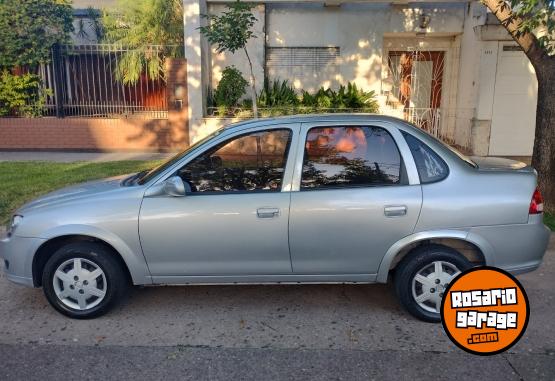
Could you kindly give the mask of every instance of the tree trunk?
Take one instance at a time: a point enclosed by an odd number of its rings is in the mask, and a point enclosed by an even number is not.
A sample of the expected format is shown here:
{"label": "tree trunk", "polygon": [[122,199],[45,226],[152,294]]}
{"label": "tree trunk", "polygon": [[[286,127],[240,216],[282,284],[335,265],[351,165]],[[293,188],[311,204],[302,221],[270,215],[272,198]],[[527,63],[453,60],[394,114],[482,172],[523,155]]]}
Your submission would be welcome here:
{"label": "tree trunk", "polygon": [[513,14],[511,6],[504,0],[482,0],[483,4],[487,6],[511,36],[521,47],[535,69],[538,82],[538,96],[536,112],[536,126],[532,161],[532,165],[538,172],[538,184],[545,201],[544,205],[546,212],[555,213],[555,92],[555,56],[549,56],[545,50],[541,47],[536,37],[531,33],[519,33],[519,28],[523,20]]}
{"label": "tree trunk", "polygon": [[250,88],[253,114],[254,118],[258,118],[257,97],[256,85],[254,73],[252,63],[246,47],[244,49],[249,65],[250,73]]}
{"label": "tree trunk", "polygon": [[538,172],[538,183],[545,202],[545,210],[551,213],[555,213],[555,58],[551,57],[544,62],[536,66],[536,73],[538,80],[538,100],[536,112],[536,125],[534,145],[532,161],[532,165]]}

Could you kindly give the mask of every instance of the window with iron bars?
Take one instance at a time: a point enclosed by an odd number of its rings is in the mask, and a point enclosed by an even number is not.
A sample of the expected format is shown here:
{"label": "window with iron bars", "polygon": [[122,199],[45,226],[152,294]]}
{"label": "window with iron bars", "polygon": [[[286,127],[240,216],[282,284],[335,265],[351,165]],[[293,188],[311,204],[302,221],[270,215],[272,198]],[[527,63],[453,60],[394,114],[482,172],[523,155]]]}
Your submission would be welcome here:
{"label": "window with iron bars", "polygon": [[329,87],[336,84],[336,78],[338,74],[340,51],[340,47],[268,47],[266,54],[266,68],[268,76],[271,80],[277,79],[282,80],[286,79],[297,88],[309,91],[313,91],[322,86]]}

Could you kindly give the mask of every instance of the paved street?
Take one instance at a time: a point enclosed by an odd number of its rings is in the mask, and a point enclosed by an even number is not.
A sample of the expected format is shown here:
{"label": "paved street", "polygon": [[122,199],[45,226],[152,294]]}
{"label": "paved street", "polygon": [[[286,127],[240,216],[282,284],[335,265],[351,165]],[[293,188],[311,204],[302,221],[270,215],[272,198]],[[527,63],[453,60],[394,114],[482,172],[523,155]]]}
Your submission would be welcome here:
{"label": "paved street", "polygon": [[398,305],[391,286],[378,285],[242,286],[203,286],[146,288],[134,290],[124,303],[106,316],[95,320],[81,321],[64,318],[48,306],[40,290],[23,288],[10,283],[0,275],[0,379],[43,379],[47,378],[88,379],[107,377],[138,380],[147,379],[318,379],[432,379],[552,380],[555,375],[555,235],[552,234],[549,252],[541,269],[520,277],[531,302],[531,317],[527,332],[520,342],[507,353],[491,357],[473,356],[462,352],[449,341],[439,324],[422,323],[405,314]]}

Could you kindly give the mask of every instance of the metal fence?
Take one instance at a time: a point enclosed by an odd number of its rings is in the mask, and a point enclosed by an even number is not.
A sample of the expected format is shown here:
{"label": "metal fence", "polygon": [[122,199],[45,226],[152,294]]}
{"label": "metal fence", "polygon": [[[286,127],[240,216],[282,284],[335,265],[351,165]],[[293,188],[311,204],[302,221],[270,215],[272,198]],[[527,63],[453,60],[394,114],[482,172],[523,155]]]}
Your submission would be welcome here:
{"label": "metal fence", "polygon": [[[116,79],[116,69],[120,63],[124,54],[133,51],[123,46],[110,44],[57,46],[52,49],[52,57],[51,62],[40,66],[38,72],[48,93],[44,116],[71,117],[127,118],[134,117],[159,118],[167,118],[168,107],[167,102],[166,85],[163,79],[150,79],[145,72],[140,75],[138,81],[132,84],[126,84]],[[163,49],[168,49],[168,46],[151,46],[149,54],[158,54]]]}
{"label": "metal fence", "polygon": [[436,137],[441,139],[445,139],[445,134],[442,130],[441,121],[441,109],[437,108],[415,108],[411,107],[404,110],[404,119],[413,124],[426,131],[432,135]]}

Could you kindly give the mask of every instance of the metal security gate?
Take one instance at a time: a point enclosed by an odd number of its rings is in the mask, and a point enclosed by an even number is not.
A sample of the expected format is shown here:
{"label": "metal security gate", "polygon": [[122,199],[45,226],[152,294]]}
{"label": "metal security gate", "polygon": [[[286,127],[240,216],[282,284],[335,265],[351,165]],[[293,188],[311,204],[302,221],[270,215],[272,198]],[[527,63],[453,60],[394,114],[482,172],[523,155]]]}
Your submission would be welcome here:
{"label": "metal security gate", "polygon": [[[168,107],[167,102],[166,85],[163,79],[150,79],[145,72],[141,74],[137,82],[132,84],[124,84],[120,81],[116,80],[115,71],[123,53],[130,51],[122,46],[103,44],[86,45],[56,46],[52,49],[52,57],[51,62],[40,66],[38,72],[48,93],[45,115],[63,117],[98,117],[102,118],[123,117],[167,118]],[[161,46],[151,46],[152,54],[157,54]]]}

